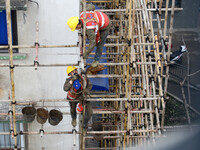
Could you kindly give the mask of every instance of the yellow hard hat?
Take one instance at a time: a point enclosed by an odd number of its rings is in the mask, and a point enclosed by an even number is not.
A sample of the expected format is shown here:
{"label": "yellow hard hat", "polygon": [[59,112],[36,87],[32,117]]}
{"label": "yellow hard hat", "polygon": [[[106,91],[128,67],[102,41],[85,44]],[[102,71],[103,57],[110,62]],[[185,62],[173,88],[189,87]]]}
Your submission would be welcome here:
{"label": "yellow hard hat", "polygon": [[77,69],[75,66],[68,66],[67,69],[67,75],[68,75],[73,71]]}
{"label": "yellow hard hat", "polygon": [[67,24],[72,31],[74,31],[75,30],[77,25],[78,25],[79,19],[78,17],[72,17],[68,19]]}

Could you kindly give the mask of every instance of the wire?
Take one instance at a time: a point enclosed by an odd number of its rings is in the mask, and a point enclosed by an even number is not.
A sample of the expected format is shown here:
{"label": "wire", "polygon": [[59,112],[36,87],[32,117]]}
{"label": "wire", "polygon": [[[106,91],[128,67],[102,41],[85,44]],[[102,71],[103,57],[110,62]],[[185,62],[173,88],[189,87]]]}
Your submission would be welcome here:
{"label": "wire", "polygon": [[[186,54],[187,52],[187,68],[188,66],[187,73],[187,85],[188,95],[188,99],[190,105],[191,103],[191,99],[190,88],[189,84],[190,86],[190,80],[189,82],[190,76],[189,77],[190,71],[190,65],[189,61],[190,61],[189,57],[189,53],[187,49]],[[185,47],[187,48],[186,44],[184,40],[183,35],[182,36],[182,40]]]}
{"label": "wire", "polygon": [[35,3],[36,3],[38,8],[39,8],[39,3],[35,1],[31,0],[28,1]]}
{"label": "wire", "polygon": [[23,10],[23,23],[26,24],[26,20],[27,16],[25,12]]}
{"label": "wire", "polygon": [[195,72],[191,74],[190,74],[186,76],[191,76],[195,75],[200,72],[200,69]]}

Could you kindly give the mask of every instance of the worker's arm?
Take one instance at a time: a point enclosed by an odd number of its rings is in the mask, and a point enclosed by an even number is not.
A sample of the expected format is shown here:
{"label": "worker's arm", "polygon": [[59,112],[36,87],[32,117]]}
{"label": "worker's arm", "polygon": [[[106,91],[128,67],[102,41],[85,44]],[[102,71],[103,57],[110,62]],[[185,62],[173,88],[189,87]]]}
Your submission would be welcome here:
{"label": "worker's arm", "polygon": [[87,82],[86,91],[89,92],[92,88],[93,85],[92,84],[90,80],[86,77]]}
{"label": "worker's arm", "polygon": [[94,30],[95,29],[89,29],[91,30],[86,30],[87,37],[89,41],[89,46],[87,51],[90,52],[92,52],[94,48],[96,45],[96,36]]}
{"label": "worker's arm", "polygon": [[63,89],[63,90],[67,92],[68,91],[69,91],[72,86],[72,83],[70,82],[71,80],[71,78],[67,78],[64,84]]}

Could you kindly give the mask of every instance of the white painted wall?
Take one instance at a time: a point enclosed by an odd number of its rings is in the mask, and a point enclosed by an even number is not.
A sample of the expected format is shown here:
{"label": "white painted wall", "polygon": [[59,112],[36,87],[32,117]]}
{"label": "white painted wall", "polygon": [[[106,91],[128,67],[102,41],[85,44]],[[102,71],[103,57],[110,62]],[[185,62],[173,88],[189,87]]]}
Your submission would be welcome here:
{"label": "white painted wall", "polygon": [[[19,45],[34,45],[36,36],[35,31],[35,26],[37,20],[39,23],[39,45],[66,45],[77,44],[78,40],[78,36],[77,31],[72,32],[67,25],[67,20],[72,16],[79,16],[79,0],[34,0],[39,3],[39,9],[35,3],[28,2],[28,8],[26,12],[20,11],[17,12],[18,28],[18,41]],[[37,71],[32,67],[15,67],[14,71],[15,89],[16,99],[29,99],[33,100],[42,99],[62,99],[66,97],[66,94],[63,90],[63,85],[67,76],[66,71],[66,67],[39,67]],[[73,135],[58,135],[44,135],[42,138],[38,135],[29,135],[29,150],[42,150],[42,146],[46,150],[65,150],[72,149],[73,143]],[[80,56],[76,55],[73,56],[65,54],[70,52],[79,53],[79,48],[47,48],[43,49],[39,49],[39,64],[76,64]],[[10,80],[9,69],[0,67],[0,72],[0,94],[0,99],[8,99],[8,94],[10,90]],[[48,123],[44,123],[44,131],[72,131],[71,118],[69,115],[65,115],[61,123],[57,126],[52,126]],[[27,60],[15,60],[13,64],[33,64],[35,57],[35,49],[27,48],[19,49],[19,52],[28,54]],[[34,122],[29,124],[29,131],[38,132],[41,126],[36,120]],[[4,60],[0,62],[2,64],[8,64],[9,62]],[[60,109],[65,112],[69,112],[69,108]],[[55,105],[64,105],[64,103],[57,102]]]}

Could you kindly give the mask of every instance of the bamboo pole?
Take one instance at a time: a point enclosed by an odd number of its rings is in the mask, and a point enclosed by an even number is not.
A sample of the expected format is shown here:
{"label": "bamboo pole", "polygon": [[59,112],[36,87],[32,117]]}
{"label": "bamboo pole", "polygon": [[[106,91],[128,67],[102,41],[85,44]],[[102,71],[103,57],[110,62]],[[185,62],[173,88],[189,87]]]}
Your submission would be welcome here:
{"label": "bamboo pole", "polygon": [[[81,1],[83,2],[83,13],[84,11],[83,16],[83,54],[87,53],[86,52],[86,0]],[[81,150],[85,150],[85,139],[86,133],[84,128],[82,127],[84,127],[85,111],[86,107],[85,106],[85,101],[83,104],[83,108],[82,123],[80,129],[81,127],[81,137],[80,148]],[[81,57],[81,71],[84,72],[85,72],[85,68],[84,67],[86,63],[86,61],[83,57],[82,55]],[[83,73],[82,76],[85,79],[83,85],[83,91],[86,87],[86,77]],[[84,96],[84,99],[88,98],[84,95],[83,96]]]}
{"label": "bamboo pole", "polygon": [[[151,83],[150,86],[151,87],[153,88],[149,91],[148,95],[149,94],[153,93],[153,96],[156,97],[155,94],[156,96],[155,91],[156,93],[155,88],[154,80],[151,80],[150,83]],[[154,37],[154,33],[153,29],[152,18],[150,11],[149,13],[150,29],[150,34],[153,34],[150,36]],[[154,124],[153,115],[154,114],[150,113],[150,123],[152,131],[154,128]],[[153,78],[153,67],[154,66],[150,65],[150,73],[152,76]],[[155,143],[155,136],[153,132],[152,133],[151,135],[153,143]],[[150,102],[149,104],[149,108],[150,110],[154,109],[152,107],[152,102]],[[155,110],[156,116],[159,116],[157,107],[155,107]],[[153,61],[152,60],[151,55],[148,56],[149,62]],[[150,54],[150,49],[151,49],[149,45],[148,47],[148,51]],[[155,105],[157,106],[157,100],[154,100]],[[155,120],[158,122],[155,124],[159,124],[159,120]],[[149,41],[150,40],[147,40],[147,44]],[[160,117],[155,117],[158,118]]]}
{"label": "bamboo pole", "polygon": [[34,62],[35,66],[35,70],[37,70],[38,64],[39,66],[38,57],[38,49],[39,45],[38,41],[39,35],[39,22],[36,22],[36,39],[35,43],[36,51],[36,56]]}
{"label": "bamboo pole", "polygon": [[7,0],[5,1],[6,5],[6,11],[7,27],[8,43],[9,47],[9,51],[10,57],[9,61],[10,67],[10,75],[11,89],[12,105],[13,116],[12,120],[13,118],[12,124],[13,122],[13,126],[14,142],[14,149],[17,150],[17,140],[16,131],[17,133],[16,128],[16,117],[15,112],[16,114],[15,102],[16,104],[15,97],[15,88],[14,77],[14,73],[13,56],[13,51],[12,42],[11,25],[11,17],[10,0]]}
{"label": "bamboo pole", "polygon": [[[169,33],[169,42],[168,46],[167,61],[169,64],[170,60],[170,56],[171,48],[172,40],[173,28],[174,14],[175,0],[172,0],[172,9],[173,7],[171,14],[170,26]],[[166,98],[168,84],[169,74],[169,65],[167,65],[166,68],[166,73],[165,84],[164,91],[164,95]]]}
{"label": "bamboo pole", "polygon": [[[131,78],[132,74],[131,75],[132,71],[130,66],[128,66],[127,69],[127,77],[126,79],[128,83],[126,85],[126,97],[128,98],[127,107],[128,111],[127,109],[127,133],[131,132],[130,131],[131,127],[131,103],[130,105],[131,98],[131,94],[132,80],[132,76]],[[132,38],[132,11],[129,11],[133,8],[133,4],[132,0],[130,0],[129,6],[128,11],[129,9],[128,28],[129,26],[128,35],[128,39],[130,43],[130,44],[127,49],[127,59],[129,63],[132,62],[132,58],[130,57],[131,47],[132,43],[133,45]],[[127,136],[126,142],[127,140],[127,147],[131,146],[130,145],[130,143],[129,134]]]}
{"label": "bamboo pole", "polygon": [[[172,0],[172,9],[171,16],[169,34],[169,43],[167,57],[167,62],[169,62],[170,58],[170,54],[171,48],[172,38],[173,26],[174,14],[175,0]],[[168,83],[169,73],[169,67],[167,64],[166,69],[166,75],[165,82],[164,93],[164,97],[166,97]],[[162,119],[162,128],[164,125],[164,116]],[[165,110],[163,110],[163,113],[165,113]]]}
{"label": "bamboo pole", "polygon": [[[149,23],[147,23],[148,21],[147,17],[145,17],[146,19],[146,26],[147,27],[143,26],[142,17],[142,12],[139,12],[138,15],[139,15],[138,22],[139,27],[140,25],[140,30],[138,27],[139,42],[145,42],[144,39],[143,35],[145,34],[144,31],[144,29],[148,31],[149,31],[148,26]],[[147,69],[147,66],[145,65],[143,66],[142,67],[142,86],[143,84],[142,95],[143,95],[147,96],[148,88],[148,78],[146,73]],[[146,53],[145,48],[144,46],[140,46],[140,57],[142,58],[141,60],[142,62],[146,62]],[[144,117],[143,117],[144,115],[147,120],[147,114],[142,114],[144,113],[140,114],[139,113],[140,118],[139,122],[140,124],[144,124]],[[146,144],[143,141],[143,139],[140,139],[140,143],[141,145]],[[148,108],[147,107],[146,101],[142,101],[144,102],[144,108]],[[146,136],[146,135],[145,131],[144,133],[140,133],[140,135]],[[145,16],[146,14],[144,11],[143,15]],[[144,130],[144,126],[142,126],[143,131]],[[146,127],[148,130],[148,125]],[[144,5],[143,2],[142,4]]]}
{"label": "bamboo pole", "polygon": [[[168,14],[167,8],[168,10],[169,4],[169,0],[166,0],[166,4],[165,17],[164,28],[163,37],[164,35],[164,40],[166,40],[167,24]],[[173,13],[173,9],[172,12],[170,13]]]}
{"label": "bamboo pole", "polygon": [[[144,14],[146,17],[146,27],[143,27],[142,22],[142,18],[140,14],[141,28],[141,35],[142,33],[141,40],[142,42],[146,42],[144,37],[143,34],[144,36],[146,31],[148,35],[149,34],[150,28],[150,26],[149,17],[146,10],[146,7],[144,7]],[[144,88],[145,91],[144,91],[146,95],[146,97],[149,97],[149,78],[148,74],[147,65],[144,65],[144,73],[146,84],[146,89]],[[148,118],[147,114],[141,114],[145,116],[143,117],[142,121],[142,124],[144,124],[146,120],[146,128],[148,130],[149,130],[149,125]],[[142,58],[143,56],[145,63],[147,59],[146,56],[146,51],[144,45],[143,47],[143,54]],[[147,101],[144,101],[144,108],[147,109]],[[147,136],[145,135],[147,134],[148,137],[149,135],[149,133],[148,132],[146,133],[143,133],[143,136]],[[147,6],[146,5],[145,1],[141,1],[142,2],[144,2],[140,4]],[[144,129],[144,126],[141,127]],[[145,141],[144,144],[146,143]]]}

